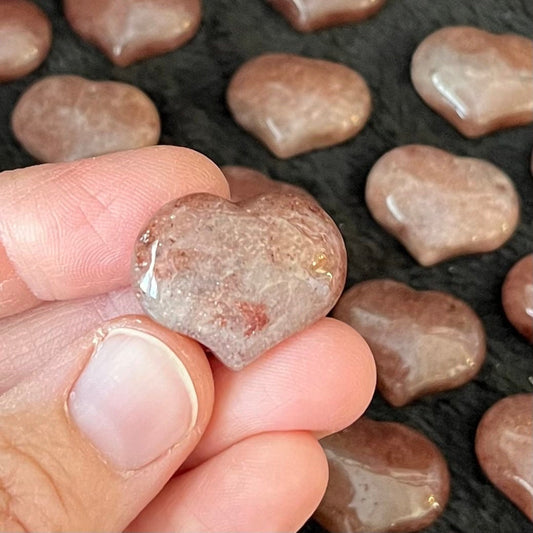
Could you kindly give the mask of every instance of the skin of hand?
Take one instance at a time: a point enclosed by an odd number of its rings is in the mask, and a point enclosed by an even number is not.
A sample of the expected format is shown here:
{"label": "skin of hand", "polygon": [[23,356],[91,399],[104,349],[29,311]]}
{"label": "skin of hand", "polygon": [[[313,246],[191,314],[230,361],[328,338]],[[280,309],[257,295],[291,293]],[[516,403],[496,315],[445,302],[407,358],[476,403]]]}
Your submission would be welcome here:
{"label": "skin of hand", "polygon": [[102,531],[259,532],[296,531],[317,507],[327,484],[327,461],[317,440],[352,423],[367,407],[375,386],[375,367],[370,351],[360,336],[347,325],[327,318],[281,343],[238,374],[207,358],[199,344],[163,328],[144,316],[129,286],[130,255],[137,233],[152,213],[169,200],[194,192],[207,192],[227,197],[229,190],[220,170],[204,156],[184,148],[159,146],[68,163],[38,166],[0,173],[0,531]]}

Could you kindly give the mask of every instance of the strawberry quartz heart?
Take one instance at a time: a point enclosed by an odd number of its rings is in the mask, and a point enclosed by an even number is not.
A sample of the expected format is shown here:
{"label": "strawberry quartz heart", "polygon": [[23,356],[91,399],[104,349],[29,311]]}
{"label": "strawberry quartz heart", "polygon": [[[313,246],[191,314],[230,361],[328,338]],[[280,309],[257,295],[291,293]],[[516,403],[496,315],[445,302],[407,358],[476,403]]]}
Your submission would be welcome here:
{"label": "strawberry quartz heart", "polygon": [[135,245],[133,263],[133,280],[140,301],[147,314],[162,325],[197,340],[210,350],[226,365],[234,370],[239,370],[267,350],[327,314],[341,294],[346,278],[346,252],[340,232],[331,218],[313,201],[304,196],[285,193],[263,195],[237,204],[209,194],[194,194],[165,205],[152,219],[141,233]]}

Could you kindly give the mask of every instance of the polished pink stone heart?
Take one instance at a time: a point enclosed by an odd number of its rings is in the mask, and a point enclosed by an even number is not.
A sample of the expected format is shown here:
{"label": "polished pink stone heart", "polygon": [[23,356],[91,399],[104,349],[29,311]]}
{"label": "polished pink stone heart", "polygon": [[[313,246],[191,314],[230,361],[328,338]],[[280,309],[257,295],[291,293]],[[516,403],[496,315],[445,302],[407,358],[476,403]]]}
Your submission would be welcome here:
{"label": "polished pink stone heart", "polygon": [[341,294],[346,274],[346,252],[341,235],[331,218],[313,201],[303,196],[284,193],[263,195],[237,204],[209,194],[194,194],[167,204],[151,220],[136,242],[133,265],[133,282],[143,307],[153,319],[167,327],[197,340],[207,347],[228,367],[238,370],[275,345],[326,315]]}
{"label": "polished pink stone heart", "polygon": [[366,203],[374,218],[387,230],[399,239],[421,265],[430,266],[446,259],[465,254],[493,251],[509,239],[516,228],[519,218],[519,200],[512,181],[507,175],[491,163],[478,159],[456,156],[448,152],[428,146],[418,145],[408,145],[391,150],[377,161],[369,174],[366,187]]}
{"label": "polished pink stone heart", "polygon": [[371,349],[376,361],[378,380],[378,389],[388,402],[395,406],[402,406],[423,395],[455,388],[471,380],[478,372],[485,358],[486,349],[484,327],[474,311],[465,303],[449,294],[437,291],[417,291],[404,284],[391,280],[369,280],[355,285],[343,295],[334,310],[334,316],[350,325],[364,337]]}
{"label": "polished pink stone heart", "polygon": [[449,121],[466,137],[477,137],[499,129],[526,124],[533,122],[533,40],[517,35],[496,35],[477,28],[460,26],[440,29],[429,36],[419,45],[412,59],[411,74],[413,83],[418,93],[427,104]]}
{"label": "polished pink stone heart", "polygon": [[68,161],[123,150],[139,148],[156,144],[160,134],[160,119],[156,107],[146,94],[134,86],[117,82],[97,82],[70,75],[58,75],[43,78],[29,88],[18,101],[12,114],[12,128],[16,138],[29,153],[39,160],[45,162]]}
{"label": "polished pink stone heart", "polygon": [[328,27],[364,20],[377,12],[383,7],[385,0],[267,0],[274,8],[283,14],[294,28],[302,32],[309,32]]}
{"label": "polished pink stone heart", "polygon": [[65,15],[74,29],[81,37],[97,46],[117,65],[126,66],[139,60],[174,50],[189,41],[197,32],[201,19],[201,0],[63,0]]}
{"label": "polished pink stone heart", "polygon": [[475,447],[477,456],[480,464],[490,481],[524,512],[533,521],[533,394],[518,394],[504,398],[492,406],[484,415],[477,429]]}
{"label": "polished pink stone heart", "polygon": [[327,491],[315,515],[316,519],[332,533],[367,533],[410,532],[418,531],[433,523],[443,511],[448,501],[450,486],[449,472],[444,458],[438,448],[422,434],[402,424],[390,422],[378,422],[363,417],[350,427],[321,441],[329,463],[330,475]]}

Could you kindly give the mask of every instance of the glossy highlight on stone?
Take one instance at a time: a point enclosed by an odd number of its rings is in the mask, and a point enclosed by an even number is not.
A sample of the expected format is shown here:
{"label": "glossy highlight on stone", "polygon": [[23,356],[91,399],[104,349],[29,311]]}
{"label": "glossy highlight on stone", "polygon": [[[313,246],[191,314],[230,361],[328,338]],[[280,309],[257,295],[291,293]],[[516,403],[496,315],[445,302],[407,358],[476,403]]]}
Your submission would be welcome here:
{"label": "glossy highlight on stone", "polygon": [[524,257],[511,268],[506,277],[502,289],[502,302],[505,313],[508,319],[519,332],[531,343],[533,343],[533,253]]}
{"label": "glossy highlight on stone", "polygon": [[418,531],[428,526],[439,517],[447,503],[450,487],[449,472],[444,458],[438,448],[422,434],[403,424],[392,422],[379,422],[366,418],[362,418],[348,428],[321,440],[329,463],[330,475],[327,491],[314,517],[328,530],[335,533],[382,533],[391,532],[402,533]]}
{"label": "glossy highlight on stone", "polygon": [[385,0],[266,0],[270,4],[283,15],[297,31],[310,32],[325,28],[363,20],[377,13],[385,4]]}
{"label": "glossy highlight on stone", "polygon": [[168,52],[180,47],[190,40],[197,33],[201,20],[201,0],[63,0],[65,15],[73,28],[81,37],[101,49],[113,63],[119,66],[127,66],[137,61]]}
{"label": "glossy highlight on stone", "polygon": [[533,394],[524,393],[506,397],[495,404],[485,413],[477,429],[475,447],[479,463],[490,481],[524,512],[529,519],[533,520]]}
{"label": "glossy highlight on stone", "polygon": [[399,240],[422,266],[430,266],[447,259],[462,255],[493,251],[505,243],[514,232],[519,220],[519,200],[512,181],[505,173],[489,162],[474,158],[460,157],[436,148],[420,145],[407,145],[389,151],[376,162],[368,177],[366,188],[366,203],[374,219]]}
{"label": "glossy highlight on stone", "polygon": [[141,233],[135,245],[133,263],[133,284],[142,305],[149,316],[166,327],[193,338],[208,348],[226,365],[234,370],[239,370],[269,349],[327,314],[341,294],[346,275],[346,251],[339,231],[332,220],[316,203],[300,194],[285,194],[265,194],[237,204],[209,194],[193,194],[169,203],[156,214]]}
{"label": "glossy highlight on stone", "polygon": [[0,83],[11,81],[24,76],[35,70],[44,60],[49,53],[52,37],[52,29],[50,21],[42,10],[32,2],[25,0],[0,0]]}
{"label": "glossy highlight on stone", "polygon": [[231,198],[233,202],[238,202],[249,199],[262,194],[269,193],[280,193],[301,194],[310,199],[314,199],[309,193],[300,187],[283,182],[274,180],[262,173],[252,168],[240,166],[223,166],[221,169],[227,181],[230,188]]}
{"label": "glossy highlight on stone", "polygon": [[69,161],[122,150],[139,148],[156,144],[160,134],[160,121],[158,111],[148,96],[136,87],[123,83],[107,81],[97,82],[70,75],[58,75],[43,78],[29,88],[18,101],[12,114],[12,127],[15,137],[30,154],[40,161],[45,162]]}
{"label": "glossy highlight on stone", "polygon": [[472,379],[478,372],[485,358],[486,348],[484,328],[479,318],[467,304],[449,294],[437,291],[417,291],[402,283],[386,279],[376,279],[357,284],[344,293],[334,310],[334,317],[347,323],[359,332],[370,346],[376,362],[378,379],[377,388],[387,401],[394,406],[402,406],[421,396],[458,387]]}
{"label": "glossy highlight on stone", "polygon": [[371,110],[371,96],[366,83],[358,73],[341,64],[289,54],[265,54],[248,61],[234,74],[227,92],[228,105],[234,118],[239,125],[259,139],[279,158],[287,158],[310,151],[341,143],[353,137],[364,127]]}
{"label": "glossy highlight on stone", "polygon": [[474,138],[505,128],[527,124],[533,122],[533,40],[517,35],[508,34],[498,35],[473,27],[459,26],[440,29],[423,40],[413,56],[411,67],[412,82],[422,99],[432,108],[453,124],[464,136]]}

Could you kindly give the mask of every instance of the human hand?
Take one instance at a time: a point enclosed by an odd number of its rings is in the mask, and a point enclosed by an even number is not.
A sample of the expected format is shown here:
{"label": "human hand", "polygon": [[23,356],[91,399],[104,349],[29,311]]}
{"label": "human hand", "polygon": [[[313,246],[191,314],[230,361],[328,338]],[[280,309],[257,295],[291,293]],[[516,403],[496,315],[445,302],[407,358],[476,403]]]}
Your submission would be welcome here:
{"label": "human hand", "polygon": [[238,374],[207,358],[198,344],[161,327],[145,317],[128,286],[131,251],[138,231],[153,212],[166,202],[189,193],[206,192],[228,197],[228,187],[220,171],[207,158],[184,148],[154,147],[70,163],[32,167],[0,174],[0,322],[0,531],[214,531],[297,531],[321,500],[327,481],[327,464],[317,438],[341,429],[360,416],[370,401],[375,381],[375,366],[366,344],[349,326],[326,318],[282,343]]}

